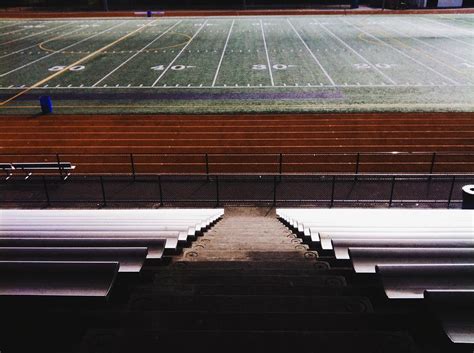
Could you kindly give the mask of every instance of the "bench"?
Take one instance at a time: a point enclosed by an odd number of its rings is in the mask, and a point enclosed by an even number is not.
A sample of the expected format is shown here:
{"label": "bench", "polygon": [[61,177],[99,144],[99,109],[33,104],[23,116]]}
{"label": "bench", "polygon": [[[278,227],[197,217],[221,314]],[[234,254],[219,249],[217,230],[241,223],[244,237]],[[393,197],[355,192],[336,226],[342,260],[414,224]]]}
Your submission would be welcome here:
{"label": "bench", "polygon": [[6,174],[7,175],[5,180],[8,180],[12,175],[12,171],[15,169],[11,163],[0,163],[0,169],[2,169]]}
{"label": "bench", "polygon": [[66,180],[72,170],[73,170],[77,167],[68,162],[36,162],[32,163],[4,163],[0,164],[0,168],[2,168],[7,174],[7,180],[11,177],[14,171],[19,170],[23,171],[26,175],[25,180],[29,178],[32,174],[32,171],[45,170],[50,170],[59,171],[60,174],[63,180]]}

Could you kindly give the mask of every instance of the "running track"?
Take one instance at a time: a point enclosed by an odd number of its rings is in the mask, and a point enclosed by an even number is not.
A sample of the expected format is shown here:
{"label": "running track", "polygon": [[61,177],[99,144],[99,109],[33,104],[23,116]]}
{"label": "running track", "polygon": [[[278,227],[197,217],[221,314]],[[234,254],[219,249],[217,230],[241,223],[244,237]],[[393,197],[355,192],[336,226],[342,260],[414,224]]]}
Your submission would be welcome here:
{"label": "running track", "polygon": [[[222,116],[217,115],[103,116],[0,116],[2,131],[0,142],[2,151],[1,162],[56,160],[51,154],[73,154],[60,158],[72,162],[78,166],[76,173],[130,173],[130,153],[178,153],[182,156],[166,156],[158,155],[134,156],[137,173],[204,173],[204,153],[226,155],[210,155],[211,173],[273,173],[278,170],[278,153],[391,152],[395,151],[440,153],[435,172],[474,173],[474,116],[470,113],[391,113],[377,114],[246,115]],[[352,172],[354,168],[354,156],[293,156],[289,155],[285,157],[284,172],[289,173],[320,172]],[[397,155],[362,156],[360,172],[426,172],[432,159],[427,155],[402,157]],[[472,152],[472,156],[446,158],[442,152]],[[275,153],[271,156],[235,155],[233,154]],[[33,154],[37,156],[22,157],[21,154]],[[109,154],[106,156],[94,156],[90,154]]]}

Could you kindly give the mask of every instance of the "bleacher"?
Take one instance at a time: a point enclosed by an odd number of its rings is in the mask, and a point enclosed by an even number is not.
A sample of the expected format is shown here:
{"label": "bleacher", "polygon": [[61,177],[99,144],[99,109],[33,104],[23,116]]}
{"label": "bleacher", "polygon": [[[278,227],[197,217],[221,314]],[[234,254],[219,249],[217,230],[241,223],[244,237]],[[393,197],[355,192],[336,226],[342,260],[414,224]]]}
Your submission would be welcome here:
{"label": "bleacher", "polygon": [[277,215],[311,244],[329,257],[334,257],[336,262],[347,263],[349,260],[355,274],[354,281],[365,280],[382,289],[387,300],[394,301],[403,311],[414,306],[424,314],[438,320],[446,335],[453,342],[462,346],[474,343],[474,212],[470,210],[372,209],[277,209]]}
{"label": "bleacher", "polygon": [[137,210],[130,209],[98,210],[14,210],[1,210],[0,247],[0,296],[98,296],[107,297],[119,272],[139,273],[146,260],[160,260],[167,252],[174,253],[184,244],[196,239],[196,235],[205,230],[224,214],[222,209]]}

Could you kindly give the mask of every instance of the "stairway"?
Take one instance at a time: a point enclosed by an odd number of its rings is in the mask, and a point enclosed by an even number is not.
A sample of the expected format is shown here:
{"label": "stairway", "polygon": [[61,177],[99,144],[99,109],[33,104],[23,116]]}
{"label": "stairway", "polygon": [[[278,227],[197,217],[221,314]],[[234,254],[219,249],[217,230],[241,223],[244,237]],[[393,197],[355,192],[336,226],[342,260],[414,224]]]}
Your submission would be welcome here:
{"label": "stairway", "polygon": [[[160,351],[179,352],[311,352],[340,353],[344,352],[393,353],[405,352],[456,353],[473,352],[467,347],[452,347],[424,308],[410,302],[399,303],[387,300],[378,282],[369,276],[356,276],[345,261],[336,260],[333,255],[302,243],[276,216],[274,209],[254,208],[226,208],[224,218],[199,237],[180,254],[175,254],[168,263],[147,261],[139,276],[121,274],[117,280],[116,289],[108,302],[46,302],[32,303],[6,315],[0,335],[9,339],[8,352],[30,352],[29,343],[34,343],[35,351],[53,353],[119,353]],[[45,318],[52,323],[44,326]]]}
{"label": "stairway", "polygon": [[312,251],[277,219],[273,209],[253,208],[227,208],[223,219],[172,261],[171,265],[144,269],[152,276],[152,282],[136,286],[128,303],[128,313],[122,317],[116,328],[90,329],[82,345],[82,352],[120,352],[149,350],[155,347],[180,352],[192,350],[212,352],[291,352],[303,351],[334,352],[360,351],[369,352],[418,352],[413,339],[404,331],[401,315],[392,314],[388,320],[386,315],[374,313],[372,304],[361,288],[349,289],[345,276],[346,269],[330,269],[328,263],[320,260],[316,251]]}

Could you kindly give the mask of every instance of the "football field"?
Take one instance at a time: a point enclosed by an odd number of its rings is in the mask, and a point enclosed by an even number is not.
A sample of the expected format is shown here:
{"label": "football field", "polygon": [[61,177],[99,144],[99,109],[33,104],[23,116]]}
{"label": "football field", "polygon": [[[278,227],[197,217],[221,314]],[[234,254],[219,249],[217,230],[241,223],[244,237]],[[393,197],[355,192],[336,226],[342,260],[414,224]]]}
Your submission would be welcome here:
{"label": "football field", "polygon": [[7,20],[0,21],[0,114],[26,114],[39,112],[39,97],[46,94],[52,97],[56,113],[235,113],[260,112],[474,111],[474,15],[441,15],[299,16],[150,18],[123,19]]}

